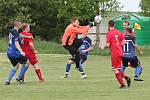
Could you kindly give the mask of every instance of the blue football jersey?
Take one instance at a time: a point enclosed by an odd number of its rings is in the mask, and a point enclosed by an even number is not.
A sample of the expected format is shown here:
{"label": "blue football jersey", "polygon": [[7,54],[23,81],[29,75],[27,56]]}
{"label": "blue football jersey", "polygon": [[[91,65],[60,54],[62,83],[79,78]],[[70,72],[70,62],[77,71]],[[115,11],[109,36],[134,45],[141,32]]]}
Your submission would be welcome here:
{"label": "blue football jersey", "polygon": [[21,46],[21,38],[20,40],[19,34],[17,30],[13,28],[13,29],[10,30],[9,35],[9,40],[7,52],[8,57],[12,58],[16,58],[22,55],[20,53],[18,50],[15,45],[15,41],[18,41]]}
{"label": "blue football jersey", "polygon": [[126,44],[124,45],[123,46],[123,57],[131,58],[132,57],[136,56],[135,49],[135,45],[134,47],[135,43],[135,37],[129,35],[125,35]]}
{"label": "blue football jersey", "polygon": [[89,41],[84,40],[84,39],[83,37],[83,42],[79,49],[80,53],[80,55],[86,56],[87,58],[88,52],[83,52],[83,50],[85,50],[89,48],[90,46],[91,48],[91,43],[87,42]]}

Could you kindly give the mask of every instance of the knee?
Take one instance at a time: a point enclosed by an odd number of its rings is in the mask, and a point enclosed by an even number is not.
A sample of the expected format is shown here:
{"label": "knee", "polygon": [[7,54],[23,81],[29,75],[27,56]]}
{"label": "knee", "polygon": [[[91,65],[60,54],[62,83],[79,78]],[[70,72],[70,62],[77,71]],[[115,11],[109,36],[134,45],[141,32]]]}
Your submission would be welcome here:
{"label": "knee", "polygon": [[112,70],[115,74],[120,72],[119,71],[119,70],[114,68],[113,70],[112,68]]}
{"label": "knee", "polygon": [[68,64],[72,64],[75,63],[71,60],[68,60],[67,63]]}

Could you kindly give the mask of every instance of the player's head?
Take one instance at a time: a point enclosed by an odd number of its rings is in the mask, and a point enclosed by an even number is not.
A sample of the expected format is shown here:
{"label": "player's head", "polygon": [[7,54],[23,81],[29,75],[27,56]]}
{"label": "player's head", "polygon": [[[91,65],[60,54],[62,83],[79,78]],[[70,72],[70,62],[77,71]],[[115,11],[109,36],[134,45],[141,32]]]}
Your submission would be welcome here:
{"label": "player's head", "polygon": [[30,31],[30,25],[26,23],[23,23],[22,26],[22,30],[28,32]]}
{"label": "player's head", "polygon": [[131,24],[127,21],[124,21],[123,24],[123,28],[126,30],[130,25]]}
{"label": "player's head", "polygon": [[114,27],[114,21],[112,20],[111,19],[108,23],[109,28],[110,27]]}
{"label": "player's head", "polygon": [[14,27],[18,28],[19,30],[21,28],[22,22],[19,20],[15,20],[14,23]]}
{"label": "player's head", "polygon": [[127,27],[126,30],[128,35],[132,35],[132,29],[129,27]]}
{"label": "player's head", "polygon": [[79,27],[79,21],[77,17],[72,17],[70,21],[71,25],[72,24],[74,25],[72,26]]}

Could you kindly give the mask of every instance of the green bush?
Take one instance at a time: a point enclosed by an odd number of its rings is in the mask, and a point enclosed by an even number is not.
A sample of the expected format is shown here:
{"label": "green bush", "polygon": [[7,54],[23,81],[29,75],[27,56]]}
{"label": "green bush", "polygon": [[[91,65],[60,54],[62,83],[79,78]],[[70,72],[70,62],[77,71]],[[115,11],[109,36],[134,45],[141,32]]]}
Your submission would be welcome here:
{"label": "green bush", "polygon": [[[39,54],[68,54],[67,50],[64,49],[60,43],[56,43],[52,41],[43,41],[39,39],[35,39],[34,43],[35,45],[35,47]],[[103,51],[98,48],[94,48],[91,52],[88,53],[91,55],[99,55],[106,56],[110,55],[108,48]],[[0,51],[1,53],[5,53],[7,49],[8,41],[8,39],[6,38],[1,38],[0,41]],[[141,48],[144,53],[142,56],[149,56],[150,54],[150,45],[146,45],[148,46],[141,46]]]}

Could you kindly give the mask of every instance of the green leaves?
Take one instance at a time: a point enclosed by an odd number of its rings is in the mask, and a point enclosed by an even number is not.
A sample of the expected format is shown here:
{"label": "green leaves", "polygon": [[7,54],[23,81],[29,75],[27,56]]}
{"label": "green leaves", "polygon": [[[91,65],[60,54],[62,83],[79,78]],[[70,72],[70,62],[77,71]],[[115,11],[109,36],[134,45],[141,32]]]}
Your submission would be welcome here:
{"label": "green leaves", "polygon": [[140,5],[142,11],[141,12],[142,15],[146,16],[150,16],[150,5],[149,7],[150,3],[150,0],[141,0]]}
{"label": "green leaves", "polygon": [[104,17],[111,15],[111,12],[115,12],[119,10],[119,4],[117,0],[0,0],[0,34],[2,34],[2,36],[6,36],[5,35],[12,26],[13,21],[16,19],[21,19],[23,22],[30,23],[32,27],[31,26],[31,31],[34,35],[39,36],[43,39],[48,40],[59,39],[62,34],[64,31],[65,27],[69,24],[69,19],[73,16],[77,16],[80,20],[82,25],[85,21],[93,21],[97,11],[100,11]]}

